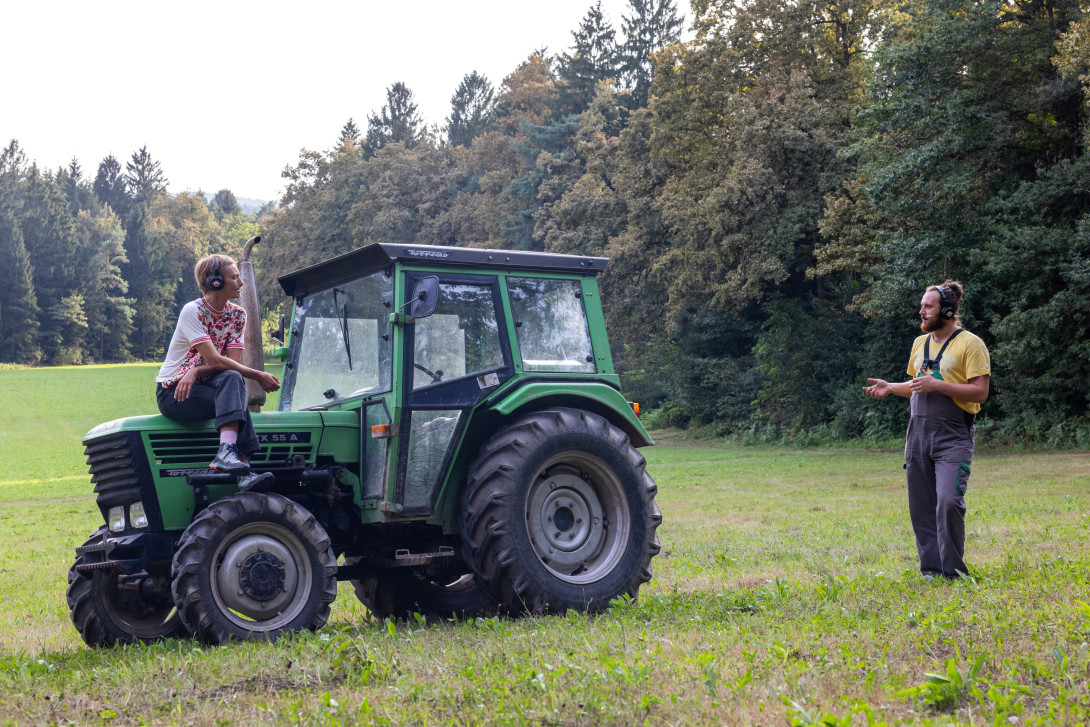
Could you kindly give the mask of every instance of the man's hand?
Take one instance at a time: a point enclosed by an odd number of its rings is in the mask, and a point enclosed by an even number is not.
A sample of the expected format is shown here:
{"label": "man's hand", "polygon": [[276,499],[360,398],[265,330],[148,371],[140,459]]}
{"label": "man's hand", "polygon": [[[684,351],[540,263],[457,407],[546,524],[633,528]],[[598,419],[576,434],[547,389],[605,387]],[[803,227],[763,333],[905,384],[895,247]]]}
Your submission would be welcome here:
{"label": "man's hand", "polygon": [[862,388],[865,394],[873,398],[883,398],[892,392],[892,385],[885,380],[869,378],[867,380],[872,386]]}
{"label": "man's hand", "polygon": [[939,380],[930,375],[924,375],[912,379],[910,383],[912,394],[926,393],[938,390]]}
{"label": "man's hand", "polygon": [[175,392],[174,396],[177,402],[184,402],[190,395],[192,387],[195,383],[199,383],[197,369],[194,367],[188,371],[183,376],[176,384],[174,388]]}

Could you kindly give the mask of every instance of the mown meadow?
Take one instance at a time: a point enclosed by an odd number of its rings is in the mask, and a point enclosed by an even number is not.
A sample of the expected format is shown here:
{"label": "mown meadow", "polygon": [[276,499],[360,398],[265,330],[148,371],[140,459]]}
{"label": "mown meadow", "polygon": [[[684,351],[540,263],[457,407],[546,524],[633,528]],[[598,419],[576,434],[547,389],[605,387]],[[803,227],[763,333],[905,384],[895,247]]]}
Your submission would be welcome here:
{"label": "mown meadow", "polygon": [[153,412],[153,365],[0,370],[0,721],[13,723],[182,724],[744,724],[777,725],[979,724],[984,725],[1081,724],[1090,722],[1090,452],[978,453],[969,489],[968,556],[974,575],[955,583],[926,581],[919,577],[902,484],[901,452],[858,448],[760,448],[687,440],[678,432],[656,432],[657,446],[644,450],[660,490],[662,554],[654,561],[654,577],[635,602],[616,601],[605,614],[400,623],[372,619],[344,582],[327,628],[270,644],[240,644],[207,649],[190,640],[108,650],[87,649],[70,623],[64,592],[74,547],[100,524],[83,458],[80,438],[92,425],[118,416]]}

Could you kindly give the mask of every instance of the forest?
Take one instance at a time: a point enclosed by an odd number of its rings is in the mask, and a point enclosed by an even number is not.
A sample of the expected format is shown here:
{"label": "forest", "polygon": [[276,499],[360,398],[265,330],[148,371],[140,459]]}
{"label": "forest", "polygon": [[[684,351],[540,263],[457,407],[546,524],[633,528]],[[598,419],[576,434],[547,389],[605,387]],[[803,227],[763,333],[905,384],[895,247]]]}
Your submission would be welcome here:
{"label": "forest", "polygon": [[332,125],[328,150],[305,150],[284,165],[284,197],[254,214],[243,214],[232,191],[167,193],[167,173],[145,147],[123,161],[110,156],[86,173],[76,158],[64,169],[40,169],[15,139],[0,150],[0,363],[51,365],[159,359],[182,304],[197,295],[189,272],[197,258],[214,251],[237,254],[249,235],[265,236],[255,256],[267,324],[281,311],[277,275],[378,240],[609,256],[601,284],[616,359],[628,397],[640,401],[653,423],[760,441],[806,438],[885,440],[904,431],[905,407],[862,396],[866,376],[902,381],[925,287],[954,278],[966,287],[961,324],[983,337],[992,354],[992,390],[977,429],[989,442],[1090,448],[1090,127],[1090,5],[1078,0],[693,0],[686,31],[674,0],[631,0],[619,20],[592,4],[561,53],[538,48],[498,83],[472,70],[452,92],[449,116],[437,125],[420,118],[411,88],[394,82],[363,121]]}

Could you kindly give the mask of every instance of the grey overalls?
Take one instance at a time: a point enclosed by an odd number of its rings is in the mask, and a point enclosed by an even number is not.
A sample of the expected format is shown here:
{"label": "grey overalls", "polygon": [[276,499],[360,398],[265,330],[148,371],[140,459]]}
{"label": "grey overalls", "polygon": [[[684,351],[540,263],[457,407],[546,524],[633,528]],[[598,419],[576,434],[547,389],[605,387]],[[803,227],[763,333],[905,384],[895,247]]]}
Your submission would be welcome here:
{"label": "grey overalls", "polygon": [[[964,497],[971,469],[975,430],[972,417],[946,395],[936,392],[929,392],[910,396],[911,413],[906,438],[905,454],[910,517],[916,537],[922,573],[942,573],[950,578],[969,571],[963,561],[964,545],[964,519],[966,508]],[[932,375],[926,368],[917,376]]]}

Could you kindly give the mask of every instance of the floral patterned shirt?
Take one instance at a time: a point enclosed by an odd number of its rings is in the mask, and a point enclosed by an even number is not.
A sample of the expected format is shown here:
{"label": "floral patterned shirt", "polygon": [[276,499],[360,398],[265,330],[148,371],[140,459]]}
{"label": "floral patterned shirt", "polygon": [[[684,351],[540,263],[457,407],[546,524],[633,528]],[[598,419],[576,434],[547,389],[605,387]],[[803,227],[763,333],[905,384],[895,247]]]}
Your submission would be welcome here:
{"label": "floral patterned shirt", "polygon": [[166,359],[155,380],[166,388],[172,387],[190,370],[206,363],[196,347],[200,342],[211,341],[217,351],[225,355],[228,349],[243,349],[246,320],[245,311],[238,305],[228,301],[223,311],[215,311],[203,297],[184,305],[168,349]]}

